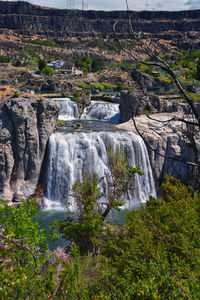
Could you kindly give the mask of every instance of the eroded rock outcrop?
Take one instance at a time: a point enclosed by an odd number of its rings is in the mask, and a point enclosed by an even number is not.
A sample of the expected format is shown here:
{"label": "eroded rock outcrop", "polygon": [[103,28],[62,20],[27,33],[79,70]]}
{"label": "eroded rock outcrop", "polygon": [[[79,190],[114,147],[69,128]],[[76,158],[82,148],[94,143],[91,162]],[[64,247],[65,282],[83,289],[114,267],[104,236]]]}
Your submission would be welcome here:
{"label": "eroded rock outcrop", "polygon": [[125,122],[131,119],[132,116],[138,116],[142,114],[146,111],[151,113],[168,112],[174,112],[183,111],[183,106],[182,104],[175,101],[167,101],[163,99],[156,95],[141,92],[137,91],[139,92],[126,93],[128,92],[122,92],[120,96],[120,120],[121,122]]}
{"label": "eroded rock outcrop", "polygon": [[0,190],[0,199],[1,199],[9,203],[14,202],[18,202],[33,195],[35,191],[39,178],[47,142],[56,125],[57,116],[59,111],[58,104],[52,100],[38,100],[34,98],[28,98],[23,97],[19,98],[8,98],[3,100],[0,106]]}
{"label": "eroded rock outcrop", "polygon": [[[182,114],[177,112],[178,113],[160,113],[151,115],[151,117],[156,119],[158,122],[148,118],[145,114],[135,118],[136,123],[139,131],[145,138],[150,147],[147,147],[151,164],[153,172],[157,187],[159,185],[160,181],[165,173],[181,179],[184,183],[191,184],[192,182],[192,171],[190,167],[186,164],[178,160],[188,161],[192,162],[194,154],[192,150],[189,146],[186,139],[184,135],[183,127],[183,123],[179,121],[167,122],[169,120],[175,115],[181,118]],[[137,132],[134,125],[132,120],[129,120],[128,122],[118,125],[118,128],[131,131]],[[176,158],[179,160],[170,159],[168,158]],[[162,123],[158,121],[167,121]],[[155,148],[155,151],[151,150]]]}

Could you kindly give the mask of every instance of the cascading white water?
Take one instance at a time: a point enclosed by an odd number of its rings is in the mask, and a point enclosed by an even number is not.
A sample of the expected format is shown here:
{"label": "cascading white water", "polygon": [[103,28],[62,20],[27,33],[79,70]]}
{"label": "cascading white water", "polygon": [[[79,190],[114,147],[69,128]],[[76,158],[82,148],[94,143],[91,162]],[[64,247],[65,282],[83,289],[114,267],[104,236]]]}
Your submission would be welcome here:
{"label": "cascading white water", "polygon": [[55,98],[54,100],[58,101],[58,102],[60,106],[60,112],[58,118],[60,120],[65,121],[69,120],[78,119],[79,117],[79,113],[77,103],[76,103],[68,98]]}
{"label": "cascading white water", "polygon": [[[81,115],[81,119],[84,120],[99,120],[117,124],[119,123],[120,114],[119,109],[119,104],[106,102],[98,101],[91,101],[90,105],[85,108],[83,114]],[[54,100],[58,101],[60,106],[60,111],[58,119],[64,121],[70,120],[79,119],[79,113],[77,103],[73,101],[68,98],[55,98]]]}
{"label": "cascading white water", "polygon": [[147,151],[143,141],[140,137],[133,133],[124,131],[109,132],[101,131],[96,132],[58,132],[51,135],[49,146],[49,157],[47,175],[47,198],[57,202],[63,202],[71,200],[73,206],[73,200],[70,196],[70,189],[76,180],[81,180],[82,174],[88,171],[98,174],[99,177],[105,177],[101,185],[102,191],[106,194],[108,191],[108,182],[110,182],[110,174],[108,156],[107,150],[112,147],[115,152],[119,149],[121,144],[123,150],[126,155],[128,164],[135,166],[139,166],[144,175],[141,176],[137,175],[135,176],[134,191],[129,191],[129,195],[125,203],[125,207],[134,207],[138,203],[145,203],[148,199],[149,195],[156,196],[153,177]]}
{"label": "cascading white water", "polygon": [[119,104],[106,102],[98,101],[91,101],[90,105],[86,107],[82,115],[81,114],[81,119],[99,120],[106,121],[111,123],[118,124],[119,122],[120,113],[119,110]]}

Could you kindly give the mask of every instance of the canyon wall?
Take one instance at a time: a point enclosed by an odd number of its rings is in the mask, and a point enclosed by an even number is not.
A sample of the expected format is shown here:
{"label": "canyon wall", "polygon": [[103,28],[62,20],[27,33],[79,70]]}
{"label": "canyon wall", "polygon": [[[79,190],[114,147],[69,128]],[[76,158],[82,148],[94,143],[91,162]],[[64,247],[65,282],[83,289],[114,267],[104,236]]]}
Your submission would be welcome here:
{"label": "canyon wall", "polygon": [[[49,36],[55,38],[63,37],[68,38],[107,38],[112,32],[112,26],[115,20],[118,20],[121,25],[116,28],[120,34],[122,39],[126,39],[129,35],[127,29],[128,15],[126,11],[85,11],[77,10],[55,9],[42,7],[25,2],[16,2],[0,1],[0,28],[16,30],[18,33],[30,35],[39,34]],[[147,37],[152,35],[159,39],[168,40],[170,43],[184,49],[198,49],[200,44],[200,10],[192,10],[190,11],[169,12],[163,11],[150,11],[132,12],[133,18],[132,17],[133,27],[136,32],[142,31]]]}
{"label": "canyon wall", "polygon": [[56,126],[57,117],[59,110],[59,106],[55,101],[49,100],[37,100],[34,98],[29,98],[21,97],[19,98],[8,98],[3,100],[0,105],[0,189],[0,199],[10,203],[14,202],[18,204],[21,200],[32,196],[35,192],[39,179],[47,142],[51,134],[54,130]]}
{"label": "canyon wall", "polygon": [[[155,95],[134,92],[133,94],[122,93],[120,101],[120,118],[123,123],[118,126],[119,128],[137,133],[139,132],[145,139],[153,172],[157,187],[158,187],[165,173],[180,179],[187,184],[192,184],[193,176],[193,170],[184,162],[192,162],[194,159],[194,153],[191,146],[190,146],[185,133],[186,129],[181,121],[173,121],[167,122],[175,116],[179,118],[184,118],[187,110],[187,106],[186,104],[173,101],[169,101],[162,99]],[[135,121],[137,127],[136,129],[131,118],[133,114]],[[148,116],[143,114],[145,111],[151,115]]]}

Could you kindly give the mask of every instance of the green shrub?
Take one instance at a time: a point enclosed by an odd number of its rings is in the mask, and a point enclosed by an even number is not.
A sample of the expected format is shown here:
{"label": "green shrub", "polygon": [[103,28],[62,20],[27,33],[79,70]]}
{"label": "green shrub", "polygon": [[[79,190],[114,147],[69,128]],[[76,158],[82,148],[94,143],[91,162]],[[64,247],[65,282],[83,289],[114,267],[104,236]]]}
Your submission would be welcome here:
{"label": "green shrub", "polygon": [[61,120],[57,120],[58,127],[62,127],[67,125],[67,122]]}
{"label": "green shrub", "polygon": [[21,60],[18,59],[18,60],[13,61],[12,64],[13,66],[18,67],[22,66],[22,64]]}
{"label": "green shrub", "polygon": [[133,87],[128,87],[128,92],[129,94],[133,92]]}
{"label": "green shrub", "polygon": [[107,91],[112,90],[117,88],[117,86],[110,83],[91,83],[91,87],[95,89],[98,89],[102,91],[104,90]]}
{"label": "green shrub", "polygon": [[88,86],[85,82],[81,82],[77,84],[77,86],[83,88],[83,89],[87,89],[88,87]]}
{"label": "green shrub", "polygon": [[152,113],[148,110],[145,110],[142,112],[146,115],[150,115]]}
{"label": "green shrub", "polygon": [[153,72],[154,70],[152,66],[144,65],[145,64],[140,64],[139,66],[139,70],[144,73],[146,73],[150,75],[153,75]]}
{"label": "green shrub", "polygon": [[73,95],[72,100],[72,101],[81,102],[82,102],[82,99],[79,91],[77,90],[76,90]]}
{"label": "green shrub", "polygon": [[197,192],[193,198],[191,189],[183,185],[176,179],[171,178],[162,185],[163,191],[163,198],[156,200],[151,197],[145,208],[144,206],[139,209],[128,214],[128,219],[125,225],[120,228],[112,226],[107,228],[102,239],[101,255],[103,256],[101,270],[105,270],[103,278],[99,279],[100,284],[103,284],[102,291],[106,286],[115,298],[122,299],[198,299],[200,291],[200,284],[199,280],[200,272],[200,260],[199,256],[200,248],[200,196]]}
{"label": "green shrub", "polygon": [[12,97],[14,98],[18,98],[20,95],[19,91],[15,90]]}
{"label": "green shrub", "polygon": [[100,83],[91,83],[91,88],[98,90],[104,91],[102,90],[104,90],[104,86]]}
{"label": "green shrub", "polygon": [[79,58],[75,61],[75,65],[76,67],[81,69],[83,72],[87,73],[91,72],[92,68],[92,64],[93,60],[89,57],[83,56],[85,57]]}
{"label": "green shrub", "polygon": [[48,39],[46,40],[42,40],[38,38],[39,39],[28,39],[22,38],[22,42],[24,43],[28,43],[38,45],[52,47],[60,47],[60,45]]}
{"label": "green shrub", "polygon": [[53,75],[53,69],[51,67],[47,66],[42,69],[42,73],[46,75]]}
{"label": "green shrub", "polygon": [[100,58],[94,58],[92,62],[92,72],[96,72],[101,70],[104,69],[105,65],[105,63],[104,59]]}
{"label": "green shrub", "polygon": [[190,97],[193,101],[194,102],[200,102],[200,94],[197,94],[195,93],[190,92],[188,93]]}
{"label": "green shrub", "polygon": [[126,90],[127,89],[127,85],[126,87],[125,84],[121,82],[119,82],[118,84],[117,82],[116,90],[121,91],[122,90]]}
{"label": "green shrub", "polygon": [[0,63],[7,63],[11,60],[9,58],[5,56],[0,54]]}

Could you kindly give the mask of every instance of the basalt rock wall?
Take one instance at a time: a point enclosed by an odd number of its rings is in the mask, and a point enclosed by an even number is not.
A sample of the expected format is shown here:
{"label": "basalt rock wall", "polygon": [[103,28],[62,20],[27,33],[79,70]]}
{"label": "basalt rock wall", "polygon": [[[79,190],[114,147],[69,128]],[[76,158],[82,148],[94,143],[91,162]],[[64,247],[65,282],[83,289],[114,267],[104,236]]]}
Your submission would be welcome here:
{"label": "basalt rock wall", "polygon": [[[118,20],[120,24],[117,28],[123,39],[128,37],[127,25],[128,15],[126,11],[89,11],[56,9],[41,7],[25,2],[14,2],[0,1],[0,28],[4,28],[16,30],[20,33],[29,35],[40,34],[56,38],[60,37],[64,37],[89,38],[87,37],[106,38],[112,31],[112,26],[115,20]],[[158,38],[171,41],[171,43],[187,49],[199,48],[200,30],[200,10],[192,10],[190,11],[169,12],[163,11],[151,11],[133,12],[133,27],[136,32],[141,31],[147,35],[156,35]]]}
{"label": "basalt rock wall", "polygon": [[163,99],[162,99],[158,96],[153,94],[136,91],[131,93],[130,94],[126,92],[122,92],[120,96],[120,122],[124,122],[129,121],[132,117],[138,116],[144,113],[158,113],[165,112],[169,113],[176,112],[181,112],[185,109],[183,104],[176,101],[167,101]]}
{"label": "basalt rock wall", "polygon": [[178,112],[174,113],[162,113],[154,114],[150,117],[154,118],[150,120],[147,116],[143,115],[134,118],[137,129],[135,127],[131,119],[128,122],[118,125],[119,128],[135,132],[139,131],[143,136],[146,142],[153,173],[157,189],[158,190],[164,175],[167,174],[175,177],[179,179],[186,184],[191,185],[195,182],[193,182],[194,177],[192,168],[185,162],[192,162],[194,158],[194,154],[186,139],[184,135],[183,126],[182,122],[178,121],[166,122],[174,117],[172,116],[182,117],[182,113]]}
{"label": "basalt rock wall", "polygon": [[0,199],[10,203],[14,202],[19,203],[22,199],[26,199],[34,194],[39,178],[48,139],[56,126],[56,122],[59,109],[58,104],[51,100],[47,100],[39,101],[33,98],[22,98],[8,98],[3,100],[0,106],[0,190]]}

